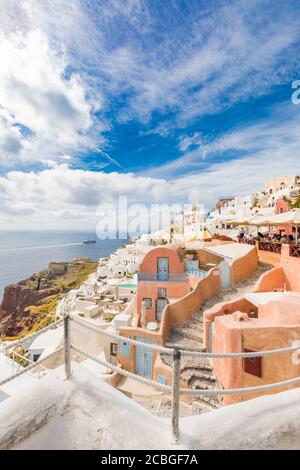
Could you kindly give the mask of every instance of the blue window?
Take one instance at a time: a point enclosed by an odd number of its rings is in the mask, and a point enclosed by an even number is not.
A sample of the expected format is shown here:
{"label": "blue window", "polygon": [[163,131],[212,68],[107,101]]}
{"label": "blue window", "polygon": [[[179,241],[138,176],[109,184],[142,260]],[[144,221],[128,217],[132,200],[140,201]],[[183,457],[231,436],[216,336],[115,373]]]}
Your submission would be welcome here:
{"label": "blue window", "polygon": [[150,298],[143,298],[143,303],[144,301],[146,305],[146,309],[151,309],[152,307],[152,299]]}
{"label": "blue window", "polygon": [[161,375],[158,375],[157,381],[159,384],[166,385],[167,383],[166,377]]}
{"label": "blue window", "polygon": [[129,354],[129,343],[124,341],[120,341],[120,355],[128,356]]}

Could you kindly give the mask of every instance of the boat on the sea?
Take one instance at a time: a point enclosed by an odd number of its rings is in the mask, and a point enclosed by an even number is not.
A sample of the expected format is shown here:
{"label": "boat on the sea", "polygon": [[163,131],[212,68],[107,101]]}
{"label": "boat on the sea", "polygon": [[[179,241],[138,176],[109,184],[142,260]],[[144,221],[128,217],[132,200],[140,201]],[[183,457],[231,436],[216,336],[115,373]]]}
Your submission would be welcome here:
{"label": "boat on the sea", "polygon": [[96,243],[96,240],[92,239],[86,239],[85,241],[84,239],[82,243],[85,244],[89,244]]}

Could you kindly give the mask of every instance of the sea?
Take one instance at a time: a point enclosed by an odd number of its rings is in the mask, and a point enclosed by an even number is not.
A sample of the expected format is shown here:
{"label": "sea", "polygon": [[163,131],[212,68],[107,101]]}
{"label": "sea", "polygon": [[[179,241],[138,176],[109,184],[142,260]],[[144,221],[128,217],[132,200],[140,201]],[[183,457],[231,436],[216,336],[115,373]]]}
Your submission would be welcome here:
{"label": "sea", "polygon": [[[75,258],[82,257],[88,257],[94,260],[108,256],[128,240],[108,239],[102,240],[98,239],[96,233],[92,231],[73,231],[69,230],[33,231],[0,231],[0,304],[2,300],[3,292],[5,286],[29,277],[34,273],[47,268],[49,261],[70,261]],[[83,244],[82,242],[87,239],[94,239],[97,243],[89,244]]]}

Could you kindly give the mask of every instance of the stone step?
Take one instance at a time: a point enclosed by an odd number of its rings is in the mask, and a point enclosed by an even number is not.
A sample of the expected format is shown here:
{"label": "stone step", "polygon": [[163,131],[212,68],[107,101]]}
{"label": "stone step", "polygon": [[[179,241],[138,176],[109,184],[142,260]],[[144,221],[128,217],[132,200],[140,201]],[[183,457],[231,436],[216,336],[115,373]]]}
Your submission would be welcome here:
{"label": "stone step", "polygon": [[208,390],[214,388],[215,388],[215,381],[213,380],[206,380],[206,378],[201,376],[202,377],[196,376],[198,377],[194,376],[188,381],[189,388],[196,389],[201,389]]}
{"label": "stone step", "polygon": [[188,328],[193,329],[193,330],[202,334],[203,328],[203,323],[201,323],[198,321],[192,320],[183,326],[183,329]]}
{"label": "stone step", "polygon": [[201,344],[192,340],[193,339],[182,337],[184,336],[178,336],[179,340],[175,342],[173,341],[167,341],[166,343],[166,347],[175,349],[179,349],[183,351],[206,352],[205,351],[205,349],[201,347]]}
{"label": "stone step", "polygon": [[193,340],[197,342],[202,344],[202,331],[199,331],[189,327],[183,327],[185,326],[181,327],[171,327],[171,332],[176,334]]}
{"label": "stone step", "polygon": [[209,371],[205,371],[197,369],[189,369],[185,368],[181,373],[181,378],[190,384],[190,380],[195,379],[204,380],[205,382],[215,384],[215,378],[213,374]]}
{"label": "stone step", "polygon": [[203,312],[199,312],[199,311],[195,313],[194,312],[193,319],[192,318],[191,322],[197,322],[201,324],[203,324]]}
{"label": "stone step", "polygon": [[190,369],[199,370],[205,372],[212,372],[213,368],[212,364],[211,364],[207,358],[192,358],[187,356],[183,356],[181,360],[181,369]]}
{"label": "stone step", "polygon": [[[216,409],[222,406],[217,396],[212,396],[202,395],[195,397],[195,398],[193,402],[194,408],[195,408],[197,404],[199,404],[201,408],[204,405],[210,407],[210,410]],[[200,407],[200,413],[198,414],[201,414],[201,409]]]}

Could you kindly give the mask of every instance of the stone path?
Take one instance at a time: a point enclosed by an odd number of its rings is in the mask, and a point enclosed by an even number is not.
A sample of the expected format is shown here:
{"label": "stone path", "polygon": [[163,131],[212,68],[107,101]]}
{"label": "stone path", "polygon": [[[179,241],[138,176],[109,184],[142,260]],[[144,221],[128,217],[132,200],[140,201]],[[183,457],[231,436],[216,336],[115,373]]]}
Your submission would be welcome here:
{"label": "stone path", "polygon": [[[229,289],[223,290],[216,296],[210,299],[193,315],[193,319],[180,326],[172,327],[170,334],[167,340],[166,346],[174,348],[199,351],[203,351],[203,312],[217,303],[221,302],[230,301],[243,295],[244,293],[253,291],[258,280],[263,273],[274,266],[260,262],[258,271],[251,277]],[[181,378],[186,383],[189,388],[197,388],[206,389],[219,387],[213,372],[212,363],[209,359],[203,358],[191,358],[184,356],[181,361]],[[200,405],[200,413],[220,406],[220,402],[218,397],[214,397],[200,396],[194,401]],[[160,355],[164,363],[172,366],[172,357],[165,355]]]}

